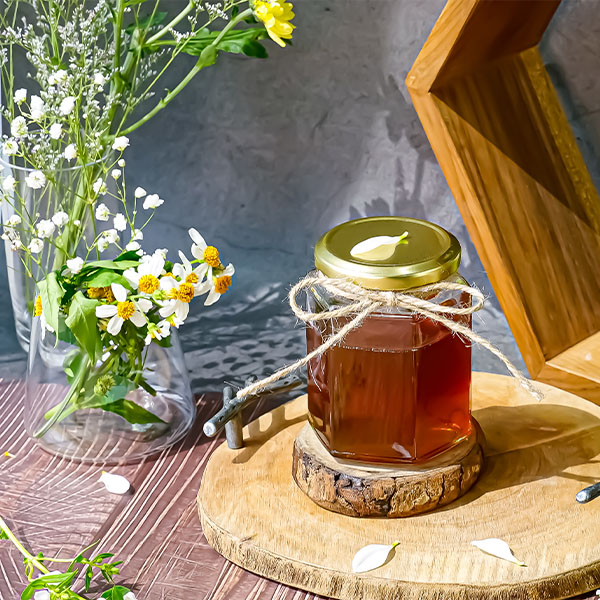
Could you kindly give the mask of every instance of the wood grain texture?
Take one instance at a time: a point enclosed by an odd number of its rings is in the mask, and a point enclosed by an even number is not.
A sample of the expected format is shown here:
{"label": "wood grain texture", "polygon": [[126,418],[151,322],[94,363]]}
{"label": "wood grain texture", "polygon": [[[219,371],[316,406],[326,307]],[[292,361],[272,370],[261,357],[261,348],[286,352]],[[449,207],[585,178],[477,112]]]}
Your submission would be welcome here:
{"label": "wood grain texture", "polygon": [[[199,495],[199,509],[207,541],[233,562],[258,573],[307,590],[346,600],[420,600],[437,599],[452,600],[562,598],[600,586],[600,503],[576,504],[575,493],[600,477],[600,408],[574,395],[544,385],[545,401],[538,404],[509,377],[475,373],[473,381],[473,412],[485,433],[486,464],[478,482],[466,495],[441,510],[405,519],[357,519],[323,510],[298,490],[291,478],[293,442],[306,417],[305,396],[262,417],[247,427],[248,447],[232,451],[223,445],[216,449],[205,470]],[[394,558],[378,570],[358,576],[351,573],[351,559],[357,550],[368,543],[390,543],[399,541]],[[479,552],[469,542],[489,537],[504,538],[527,567],[523,569]]]}
{"label": "wood grain texture", "polygon": [[598,372],[589,365],[575,371],[572,366],[579,352],[570,350],[600,332],[600,201],[536,45],[559,2],[505,2],[501,0],[449,0],[406,80],[415,106],[532,376],[582,394],[591,401],[599,401]]}
{"label": "wood grain texture", "polygon": [[483,455],[480,443],[481,433],[477,428],[465,442],[421,466],[387,466],[363,465],[337,459],[328,452],[318,438],[311,426],[307,423],[300,431],[293,444],[292,476],[301,490],[318,505],[328,510],[353,517],[376,517],[399,518],[423,513],[447,505],[466,493],[475,483],[483,465]]}

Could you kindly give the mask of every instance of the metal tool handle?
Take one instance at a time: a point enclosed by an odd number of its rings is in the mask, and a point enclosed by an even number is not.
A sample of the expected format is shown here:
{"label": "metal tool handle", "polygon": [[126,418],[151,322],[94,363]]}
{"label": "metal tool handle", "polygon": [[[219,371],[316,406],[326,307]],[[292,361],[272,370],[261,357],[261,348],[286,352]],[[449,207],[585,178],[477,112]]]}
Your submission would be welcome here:
{"label": "metal tool handle", "polygon": [[582,503],[586,503],[600,496],[600,481],[582,490],[576,494],[576,498],[577,502]]}

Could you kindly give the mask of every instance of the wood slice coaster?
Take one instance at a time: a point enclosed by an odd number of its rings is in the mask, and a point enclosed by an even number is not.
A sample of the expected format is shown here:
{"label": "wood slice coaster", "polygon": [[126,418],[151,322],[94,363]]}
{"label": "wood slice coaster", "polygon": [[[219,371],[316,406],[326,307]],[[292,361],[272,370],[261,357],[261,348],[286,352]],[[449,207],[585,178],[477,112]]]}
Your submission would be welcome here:
{"label": "wood slice coaster", "polygon": [[354,517],[404,517],[426,512],[450,503],[466,493],[477,480],[483,463],[483,456],[479,440],[481,431],[476,427],[472,437],[423,466],[382,466],[364,465],[336,459],[325,448],[308,422],[296,437],[293,447],[293,458],[292,475],[301,490],[318,505],[329,510]]}
{"label": "wood slice coaster", "polygon": [[[294,440],[307,421],[305,396],[260,417],[245,428],[246,447],[234,451],[221,444],[208,461],[198,497],[199,511],[207,541],[225,557],[244,568],[268,578],[325,596],[348,600],[483,600],[560,599],[600,588],[600,498],[582,506],[575,501],[576,492],[600,478],[600,407],[566,392],[541,384],[546,399],[537,403],[509,377],[474,372],[473,385],[473,413],[485,434],[485,465],[476,484],[465,495],[443,508],[404,519],[356,518],[328,511],[317,505],[298,488],[291,475]],[[374,543],[389,544],[399,542],[390,561],[374,571],[357,575],[350,570],[353,556],[363,546]],[[526,568],[487,555],[471,545],[472,541],[495,537],[505,540]]]}

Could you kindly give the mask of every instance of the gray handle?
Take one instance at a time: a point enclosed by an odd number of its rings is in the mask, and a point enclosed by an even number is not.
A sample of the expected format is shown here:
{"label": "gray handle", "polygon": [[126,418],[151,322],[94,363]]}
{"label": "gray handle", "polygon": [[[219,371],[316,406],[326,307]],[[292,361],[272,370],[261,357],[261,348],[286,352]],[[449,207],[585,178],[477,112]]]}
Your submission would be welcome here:
{"label": "gray handle", "polygon": [[577,502],[582,503],[586,503],[600,496],[600,481],[582,490],[576,494],[576,498]]}

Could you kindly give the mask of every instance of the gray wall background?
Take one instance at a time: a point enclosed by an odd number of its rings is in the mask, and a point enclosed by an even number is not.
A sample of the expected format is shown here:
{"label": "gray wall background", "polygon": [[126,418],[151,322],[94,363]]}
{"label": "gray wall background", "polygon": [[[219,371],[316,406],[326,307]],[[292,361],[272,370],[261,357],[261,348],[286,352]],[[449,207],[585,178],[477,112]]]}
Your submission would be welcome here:
{"label": "gray wall background", "polygon": [[[266,62],[222,55],[216,67],[205,70],[164,112],[130,138],[132,145],[127,156],[129,181],[167,199],[146,237],[146,244],[175,249],[190,246],[186,228],[194,225],[237,269],[234,287],[214,306],[206,310],[199,301],[192,305],[192,316],[181,332],[195,390],[219,389],[224,380],[240,383],[246,375],[267,373],[298,357],[304,350],[303,332],[287,308],[286,295],[290,285],[311,268],[313,244],[326,229],[351,218],[382,214],[404,215],[432,220],[455,233],[463,245],[463,274],[490,295],[487,308],[476,316],[474,326],[524,368],[518,349],[404,87],[404,78],[443,7],[445,0],[296,0],[294,46],[283,50],[269,43],[270,58]],[[565,0],[544,40],[542,50],[597,183],[600,179],[600,98],[598,36],[600,25],[597,0]],[[23,361],[12,332],[7,286],[0,285],[2,372],[13,375]],[[479,348],[474,351],[474,369],[502,372],[502,365]],[[191,66],[192,59],[180,62],[173,82]],[[175,10],[183,2],[172,0],[169,4]]]}

